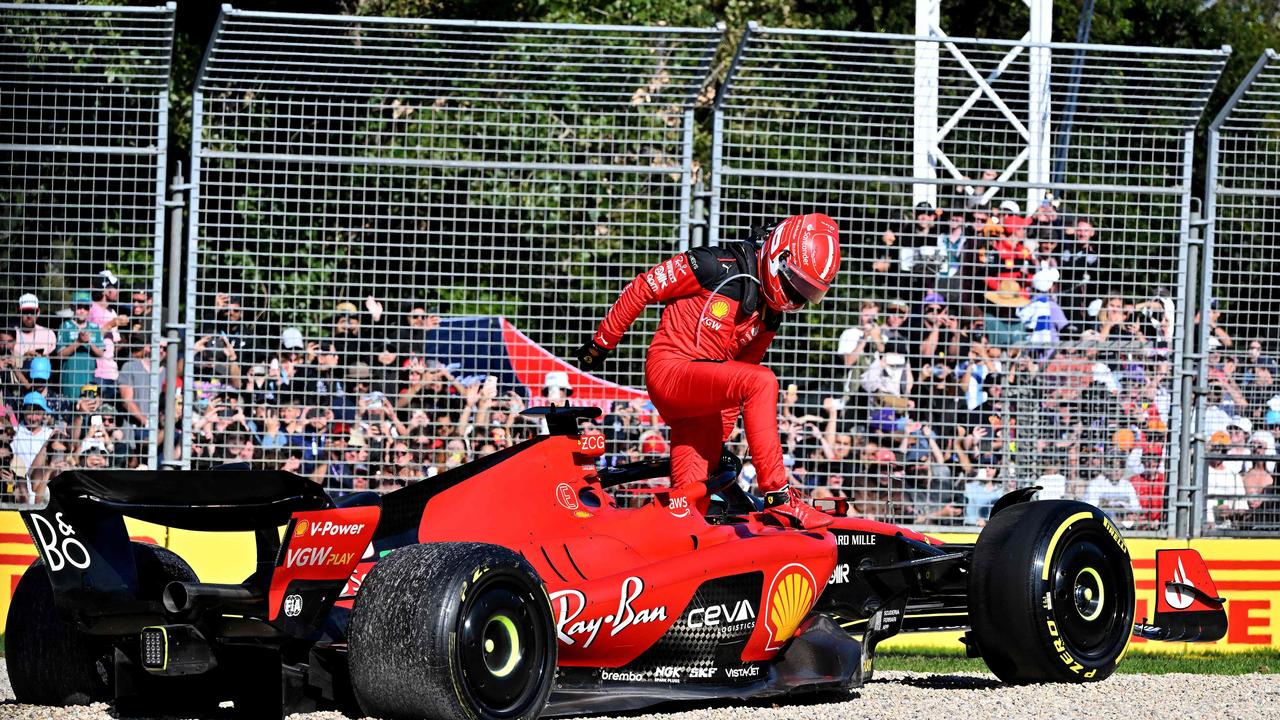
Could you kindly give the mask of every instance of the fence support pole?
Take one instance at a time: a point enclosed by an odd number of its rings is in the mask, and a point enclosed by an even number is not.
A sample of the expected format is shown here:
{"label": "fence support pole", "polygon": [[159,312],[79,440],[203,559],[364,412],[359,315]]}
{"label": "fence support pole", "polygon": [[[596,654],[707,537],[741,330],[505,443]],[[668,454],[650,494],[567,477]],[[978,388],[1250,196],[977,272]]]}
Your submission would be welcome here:
{"label": "fence support pole", "polygon": [[172,192],[171,198],[165,205],[169,207],[168,286],[165,329],[166,333],[166,344],[164,442],[163,447],[162,466],[167,469],[179,469],[182,461],[176,457],[175,444],[178,365],[178,353],[183,351],[182,333],[186,326],[179,321],[182,285],[182,263],[184,230],[183,213],[185,206],[183,195],[190,187],[184,180],[180,163],[178,171],[170,188]]}
{"label": "fence support pole", "polygon": [[1183,330],[1176,354],[1178,365],[1177,371],[1176,404],[1172,409],[1169,427],[1177,433],[1176,475],[1167,491],[1170,512],[1168,536],[1188,539],[1191,535],[1192,519],[1191,504],[1197,477],[1191,449],[1197,430],[1195,407],[1197,395],[1195,383],[1200,357],[1197,347],[1195,316],[1200,280],[1199,267],[1203,246],[1200,230],[1204,221],[1194,219],[1184,248],[1185,274],[1178,302],[1183,313]]}
{"label": "fence support pole", "polygon": [[[914,92],[913,179],[934,179],[936,175],[933,159],[933,148],[937,142],[938,128],[939,60],[940,42],[919,40],[915,44]],[[918,0],[916,7],[916,19],[915,34],[920,37],[934,36],[934,29],[940,25],[940,0]],[[913,185],[913,204],[924,202],[936,203],[937,191],[935,184],[924,182],[918,182]]]}

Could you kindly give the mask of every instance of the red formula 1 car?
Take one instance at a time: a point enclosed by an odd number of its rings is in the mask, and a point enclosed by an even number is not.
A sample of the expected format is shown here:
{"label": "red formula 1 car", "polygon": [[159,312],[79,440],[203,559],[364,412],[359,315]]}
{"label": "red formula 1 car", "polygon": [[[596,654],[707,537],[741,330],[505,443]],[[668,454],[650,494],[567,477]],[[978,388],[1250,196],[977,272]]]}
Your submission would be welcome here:
{"label": "red formula 1 car", "polygon": [[[184,473],[65,473],[52,482],[50,506],[23,515],[42,558],[25,573],[13,597],[8,624],[8,668],[18,701],[45,704],[114,699],[122,712],[201,711],[228,700],[253,717],[329,706],[386,718],[519,718],[623,710],[671,700],[846,692],[871,676],[875,644],[900,631],[967,629],[966,646],[1008,682],[1082,682],[1103,679],[1114,670],[1134,632],[1156,640],[1212,640],[1225,633],[1225,614],[1202,562],[1192,551],[1172,551],[1157,558],[1162,584],[1154,622],[1135,626],[1133,573],[1124,539],[1101,511],[1079,502],[1033,501],[1029,490],[1003,497],[975,545],[948,545],[905,528],[840,516],[827,532],[778,527],[734,482],[737,468],[727,460],[705,486],[682,494],[666,490],[635,510],[618,507],[609,488],[667,472],[660,462],[597,470],[604,437],[578,431],[577,422],[597,409],[543,409],[550,433],[385,496],[365,492],[335,502],[313,483],[286,473],[226,469]],[[129,542],[122,516],[193,530],[257,532],[257,569],[240,585],[202,584],[182,558],[162,548]],[[694,511],[702,492],[713,495],[707,515]]]}

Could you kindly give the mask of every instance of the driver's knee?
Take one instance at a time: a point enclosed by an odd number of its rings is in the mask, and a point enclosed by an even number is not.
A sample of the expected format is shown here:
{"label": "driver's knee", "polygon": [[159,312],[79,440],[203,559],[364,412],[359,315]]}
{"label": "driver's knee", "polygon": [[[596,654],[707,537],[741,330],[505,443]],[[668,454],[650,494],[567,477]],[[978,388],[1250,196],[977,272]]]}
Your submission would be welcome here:
{"label": "driver's knee", "polygon": [[780,388],[780,384],[775,373],[770,368],[760,365],[752,365],[745,379],[746,383],[746,394],[748,398],[771,398],[776,402]]}

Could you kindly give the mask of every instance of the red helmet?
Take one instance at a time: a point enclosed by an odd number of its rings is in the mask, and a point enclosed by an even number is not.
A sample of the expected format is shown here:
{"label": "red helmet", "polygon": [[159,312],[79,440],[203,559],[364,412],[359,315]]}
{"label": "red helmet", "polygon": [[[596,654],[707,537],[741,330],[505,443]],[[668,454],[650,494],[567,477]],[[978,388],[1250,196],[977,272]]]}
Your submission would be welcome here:
{"label": "red helmet", "polygon": [[818,303],[827,292],[839,269],[840,257],[838,226],[828,215],[814,213],[806,215],[789,217],[776,226],[765,242],[760,254],[760,272],[763,294],[768,305],[776,311],[789,312],[798,310],[807,303]]}

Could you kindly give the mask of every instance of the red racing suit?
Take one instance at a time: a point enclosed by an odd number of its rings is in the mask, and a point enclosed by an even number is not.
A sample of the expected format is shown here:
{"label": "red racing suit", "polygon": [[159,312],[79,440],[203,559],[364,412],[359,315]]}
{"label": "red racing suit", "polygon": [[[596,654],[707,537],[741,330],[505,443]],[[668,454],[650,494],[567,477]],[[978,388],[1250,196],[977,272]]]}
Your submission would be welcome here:
{"label": "red racing suit", "polygon": [[768,308],[759,288],[757,247],[750,240],[721,246],[698,248],[675,256],[651,268],[629,284],[605,316],[594,335],[594,343],[612,351],[633,322],[650,303],[664,303],[659,326],[649,346],[646,362],[646,383],[653,404],[670,427],[672,482],[677,487],[704,480],[719,461],[722,444],[729,436],[741,411],[759,487],[767,493],[787,486],[777,425],[778,380],[773,372],[759,364],[774,336],[782,315]]}

